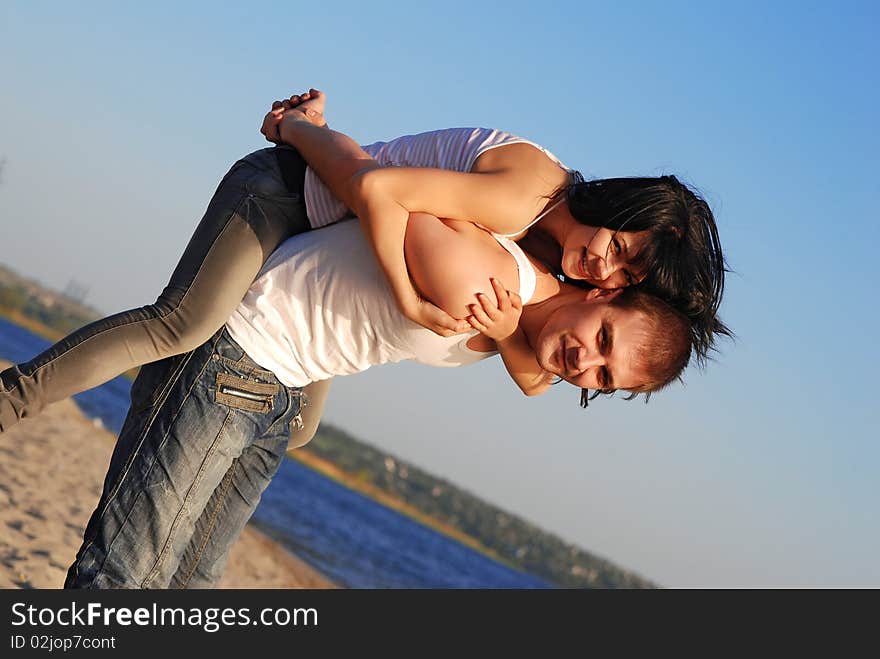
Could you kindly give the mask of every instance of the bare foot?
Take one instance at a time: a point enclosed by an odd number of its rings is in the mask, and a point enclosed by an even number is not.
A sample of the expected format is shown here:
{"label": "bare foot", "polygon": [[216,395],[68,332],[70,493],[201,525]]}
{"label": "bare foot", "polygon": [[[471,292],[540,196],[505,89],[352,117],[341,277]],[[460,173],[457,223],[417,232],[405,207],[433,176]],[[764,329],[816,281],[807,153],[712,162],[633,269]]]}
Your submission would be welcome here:
{"label": "bare foot", "polygon": [[[326,97],[324,93],[312,88],[308,92],[293,95],[287,99],[273,102],[271,110],[265,116],[260,131],[265,136],[266,140],[276,144],[282,143],[280,131],[282,121],[286,116],[295,121],[306,121],[318,127],[327,127],[327,123],[323,113],[326,102]],[[293,109],[293,113],[287,114]]]}
{"label": "bare foot", "polygon": [[324,114],[326,103],[326,95],[321,91],[311,88],[309,91],[299,95],[294,95],[290,97],[291,107],[298,107],[302,109],[309,108],[320,114]]}
{"label": "bare foot", "polygon": [[318,126],[326,126],[326,120],[324,117],[324,112],[326,104],[326,95],[321,91],[311,88],[309,91],[298,95],[292,95],[284,104],[286,109],[290,108],[299,110],[314,124]]}

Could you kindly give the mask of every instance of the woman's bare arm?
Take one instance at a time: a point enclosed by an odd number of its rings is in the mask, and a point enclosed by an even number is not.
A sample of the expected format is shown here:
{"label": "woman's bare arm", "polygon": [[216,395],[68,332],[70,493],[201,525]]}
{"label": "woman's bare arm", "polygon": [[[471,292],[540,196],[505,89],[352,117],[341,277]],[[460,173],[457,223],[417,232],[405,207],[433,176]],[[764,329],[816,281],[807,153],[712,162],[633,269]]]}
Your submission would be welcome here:
{"label": "woman's bare arm", "polygon": [[518,232],[540,212],[547,202],[547,194],[555,190],[556,184],[534,174],[540,165],[546,166],[547,156],[534,148],[520,149],[516,159],[498,159],[494,169],[471,172],[458,172],[432,168],[404,167],[382,168],[351,138],[337,131],[317,126],[295,109],[285,113],[280,126],[280,138],[286,143],[296,147],[333,194],[356,212],[377,197],[386,197],[410,212],[423,212],[438,216],[474,222],[491,231],[506,234]]}
{"label": "woman's bare arm", "polygon": [[[357,215],[395,296],[398,306],[407,317],[443,335],[463,330],[460,323],[454,329],[447,317],[420,297],[411,283],[403,256],[403,245],[410,211],[423,211],[439,216],[465,219],[501,233],[515,233],[530,221],[546,205],[548,181],[534,174],[535,165],[519,148],[517,159],[508,161],[499,158],[493,168],[475,174],[425,168],[380,168],[353,140],[338,132],[314,126],[298,112],[288,111],[281,122],[280,134],[284,142],[295,146],[332,192]],[[534,160],[548,161],[548,156],[532,148]],[[348,161],[343,163],[340,154],[347,154]]]}

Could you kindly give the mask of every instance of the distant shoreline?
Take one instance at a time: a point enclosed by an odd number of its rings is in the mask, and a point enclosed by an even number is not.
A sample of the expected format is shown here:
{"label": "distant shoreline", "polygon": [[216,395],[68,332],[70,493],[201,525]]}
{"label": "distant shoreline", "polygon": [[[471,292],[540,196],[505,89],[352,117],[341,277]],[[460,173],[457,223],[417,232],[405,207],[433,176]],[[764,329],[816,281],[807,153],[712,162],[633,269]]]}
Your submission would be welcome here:
{"label": "distant shoreline", "polygon": [[64,334],[41,323],[27,316],[17,309],[11,309],[0,306],[0,316],[11,322],[20,326],[48,340],[56,342],[65,336]]}
{"label": "distant shoreline", "polygon": [[320,457],[309,451],[307,445],[301,448],[287,450],[288,457],[306,466],[339,484],[405,516],[465,546],[486,556],[492,560],[521,573],[522,568],[507,560],[472,536],[466,534],[452,526],[426,514],[400,498],[391,495],[377,487],[340,468],[331,462]]}

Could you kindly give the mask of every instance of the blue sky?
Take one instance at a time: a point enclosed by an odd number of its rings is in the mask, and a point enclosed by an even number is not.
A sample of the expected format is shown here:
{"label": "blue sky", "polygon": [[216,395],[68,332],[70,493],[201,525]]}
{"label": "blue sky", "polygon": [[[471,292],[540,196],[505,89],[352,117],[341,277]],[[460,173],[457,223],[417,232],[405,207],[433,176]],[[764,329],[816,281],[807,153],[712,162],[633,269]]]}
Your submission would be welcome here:
{"label": "blue sky", "polygon": [[704,373],[689,372],[686,384],[654,397],[649,405],[613,399],[579,410],[576,392],[562,385],[536,400],[520,396],[497,360],[450,371],[407,365],[380,368],[336,382],[325,418],[569,539],[666,585],[880,585],[877,426],[869,396],[878,371],[876,277],[878,136],[877,9],[873,3],[703,3],[486,3],[311,3],[269,2],[253,7],[220,7],[207,3],[91,3],[5,2],[0,10],[0,55],[5,63],[2,85],[0,261],[59,288],[73,278],[89,287],[89,302],[107,312],[149,303],[158,295],[220,177],[237,157],[264,145],[256,128],[270,101],[313,85],[329,92],[329,122],[364,143],[447,126],[482,125],[500,128],[538,141],[589,177],[674,173],[700,189],[714,208],[731,268],[722,314],[739,336]]}

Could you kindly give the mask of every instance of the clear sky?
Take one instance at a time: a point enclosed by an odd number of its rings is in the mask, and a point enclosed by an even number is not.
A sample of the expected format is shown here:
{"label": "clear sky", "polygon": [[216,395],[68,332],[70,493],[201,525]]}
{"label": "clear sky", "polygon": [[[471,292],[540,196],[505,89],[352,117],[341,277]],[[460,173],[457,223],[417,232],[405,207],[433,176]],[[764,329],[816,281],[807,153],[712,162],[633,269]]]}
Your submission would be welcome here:
{"label": "clear sky", "polygon": [[739,3],[483,2],[402,3],[395,1],[316,3],[268,2],[231,7],[222,3],[4,2],[0,8],[2,208],[0,212],[0,262],[61,289],[72,279],[89,286],[88,302],[108,313],[155,300],[223,173],[235,159],[264,145],[257,126],[272,99],[313,86],[327,90],[329,122],[364,143],[446,126],[491,126],[529,137],[590,177],[675,173],[701,190],[714,209],[731,267],[722,315],[739,336],[704,373],[689,371],[686,384],[655,396],[649,403],[602,400],[581,411],[577,391],[564,383],[535,400],[520,395],[497,359],[459,370],[397,365],[336,381],[325,418],[568,539],[664,585],[880,585],[880,485],[876,405],[868,401],[878,373],[876,268],[878,244],[878,9],[876,3]]}

